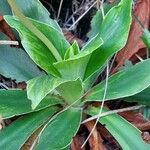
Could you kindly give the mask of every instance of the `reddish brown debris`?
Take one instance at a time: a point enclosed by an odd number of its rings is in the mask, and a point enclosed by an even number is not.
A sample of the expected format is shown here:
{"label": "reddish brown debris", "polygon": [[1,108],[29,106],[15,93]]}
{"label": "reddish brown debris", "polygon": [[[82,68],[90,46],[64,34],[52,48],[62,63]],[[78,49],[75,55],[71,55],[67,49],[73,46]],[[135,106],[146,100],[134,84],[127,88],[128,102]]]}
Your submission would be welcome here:
{"label": "reddish brown debris", "polygon": [[143,132],[141,136],[142,136],[143,140],[147,143],[150,144],[150,133],[148,132]]}
{"label": "reddish brown debris", "polygon": [[77,135],[73,138],[73,140],[71,146],[71,150],[81,150],[85,150],[85,147],[84,147],[81,149],[82,144],[83,144],[85,139],[84,138],[83,136]]}
{"label": "reddish brown debris", "polygon": [[104,126],[100,124],[97,126],[97,129],[100,134],[102,138],[105,142],[105,145],[108,150],[110,149],[117,150],[122,150],[119,144],[115,139],[105,127],[106,126]]}
{"label": "reddish brown debris", "polygon": [[12,30],[8,24],[7,24],[3,18],[3,16],[0,16],[0,32],[2,32],[7,35],[10,39],[15,41],[16,40],[15,36],[12,31]]}
{"label": "reddish brown debris", "polygon": [[63,31],[64,35],[69,42],[70,43],[72,44],[74,41],[78,41],[77,42],[79,45],[79,47],[83,47],[82,46],[84,42],[80,39],[78,38],[70,32],[63,29]]}
{"label": "reddish brown debris", "polygon": [[[114,73],[124,64],[126,60],[128,60],[141,49],[145,48],[146,47],[140,38],[143,33],[141,26],[139,24],[135,18],[133,16],[133,19],[129,35],[128,41],[125,47],[120,51],[116,57],[117,66],[113,69],[112,73]],[[134,15],[137,16],[144,26],[147,28],[149,27],[150,17],[150,0],[139,0],[137,4],[135,6],[134,11]],[[145,53],[145,51],[142,52]]]}
{"label": "reddish brown debris", "polygon": [[[103,145],[103,140],[100,135],[98,131],[97,132],[97,128],[95,128],[90,138],[89,139],[90,150],[106,150],[106,148],[104,144]],[[87,122],[85,125],[89,131],[90,133],[92,131],[95,123],[95,121],[89,121],[91,122]]]}
{"label": "reddish brown debris", "polygon": [[129,111],[131,112],[127,112],[119,113],[119,114],[134,125],[135,126],[141,130],[142,131],[146,131],[150,130],[150,121],[145,120],[144,116],[140,113],[139,112],[135,112]]}
{"label": "reddish brown debris", "polygon": [[27,84],[24,82],[20,82],[17,84],[17,88],[24,90],[26,89]]}

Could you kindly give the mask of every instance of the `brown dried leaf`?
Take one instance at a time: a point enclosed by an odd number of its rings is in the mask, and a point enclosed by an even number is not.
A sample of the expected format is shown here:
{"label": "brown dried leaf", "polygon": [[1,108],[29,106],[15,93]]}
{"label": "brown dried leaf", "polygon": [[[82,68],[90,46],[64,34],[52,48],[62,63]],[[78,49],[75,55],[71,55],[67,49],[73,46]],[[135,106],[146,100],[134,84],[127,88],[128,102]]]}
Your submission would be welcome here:
{"label": "brown dried leaf", "polygon": [[[95,128],[90,138],[89,139],[90,150],[106,150],[106,148],[103,143],[103,140],[100,135],[98,131],[97,132],[97,128]],[[92,131],[95,123],[95,121],[89,121],[91,122],[87,122],[85,125],[89,131],[90,133]]]}
{"label": "brown dried leaf", "polygon": [[103,139],[104,139],[105,143],[106,149],[121,150],[122,150],[119,144],[115,139],[105,127],[105,126],[99,124],[97,127],[97,129]]}
{"label": "brown dried leaf", "polygon": [[79,45],[79,47],[82,47],[84,42],[80,39],[78,38],[70,32],[63,29],[63,31],[64,35],[69,42],[70,43],[72,44],[74,41],[78,41],[77,42]]}
{"label": "brown dried leaf", "polygon": [[27,84],[24,82],[20,82],[17,84],[17,88],[24,90],[26,89]]}
{"label": "brown dried leaf", "polygon": [[149,132],[143,132],[142,135],[143,140],[149,144],[150,144],[150,136]]}
{"label": "brown dried leaf", "polygon": [[145,120],[144,116],[140,113],[139,112],[135,112],[129,111],[130,112],[125,112],[119,113],[121,116],[130,122],[135,126],[142,131],[146,131],[150,130],[150,121]]}
{"label": "brown dried leaf", "polygon": [[15,36],[12,31],[11,27],[7,24],[3,18],[3,16],[0,16],[0,32],[2,32],[7,35],[10,39],[15,41],[16,40]]}
{"label": "brown dried leaf", "polygon": [[73,139],[71,146],[71,150],[84,150],[86,149],[84,147],[81,149],[82,144],[83,144],[85,139],[83,139],[85,138],[79,135],[76,135]]}
{"label": "brown dried leaf", "polygon": [[[133,16],[133,19],[129,35],[128,41],[125,47],[117,54],[116,59],[117,65],[113,70],[112,72],[114,73],[115,72],[124,64],[126,60],[128,60],[141,49],[145,48],[145,46],[141,39],[140,38],[143,32],[141,27],[135,18]],[[139,0],[135,6],[134,11],[134,15],[138,17],[139,19],[147,29],[149,27],[150,15],[150,0]]]}

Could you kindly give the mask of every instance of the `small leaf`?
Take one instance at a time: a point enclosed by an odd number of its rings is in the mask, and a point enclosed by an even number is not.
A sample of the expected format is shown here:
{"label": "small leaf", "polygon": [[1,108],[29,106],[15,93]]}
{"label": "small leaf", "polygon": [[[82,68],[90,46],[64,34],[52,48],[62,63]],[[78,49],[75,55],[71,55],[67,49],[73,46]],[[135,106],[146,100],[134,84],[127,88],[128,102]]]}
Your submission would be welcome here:
{"label": "small leaf", "polygon": [[90,54],[88,54],[82,57],[70,58],[72,59],[65,60],[61,62],[54,63],[54,67],[60,72],[62,78],[66,79],[67,80],[74,80],[78,78],[84,79],[83,78],[85,72],[86,66],[90,57]]}
{"label": "small leaf", "polygon": [[[88,32],[88,37],[91,39],[92,38],[97,34],[100,32],[101,25],[103,21],[103,18],[101,10],[98,10],[92,19],[91,24],[91,29],[89,33]],[[119,0],[114,0],[116,1],[110,4],[106,2],[107,3],[103,3],[104,16],[106,13],[107,15],[107,13],[111,8],[117,4],[118,4]]]}
{"label": "small leaf", "polygon": [[9,126],[0,131],[0,137],[1,141],[0,142],[0,149],[3,150],[19,150],[26,141],[34,132],[36,130],[42,125],[53,115],[59,110],[58,107],[51,107],[46,109],[45,109],[41,111],[32,113],[28,115],[22,117],[17,120],[9,125]]}
{"label": "small leaf", "polygon": [[[130,123],[120,116],[116,114],[112,114],[114,115],[104,116],[106,117],[101,117],[99,121],[102,125],[105,125],[106,129],[110,132],[119,143],[122,148],[122,149],[127,150],[146,150],[150,149],[150,144],[148,144],[142,140],[141,133],[137,128],[130,124]],[[99,109],[94,107],[87,111],[88,114],[94,116],[92,115],[97,115],[99,113]],[[105,112],[108,110],[104,109],[103,112]]]}
{"label": "small leaf", "polygon": [[75,55],[77,55],[80,51],[78,43],[75,41],[68,49],[65,54],[64,59],[66,60],[74,56]]}
{"label": "small leaf", "polygon": [[61,62],[54,63],[54,67],[61,73],[62,78],[70,80],[74,80],[78,78],[79,78],[83,79],[86,69],[87,64],[93,52],[94,51],[95,51],[97,47],[99,47],[103,44],[103,40],[99,37],[94,37],[96,38],[93,38],[90,42],[85,45],[79,54],[75,55],[72,57],[68,59]]}
{"label": "small leaf", "polygon": [[[21,48],[16,48],[5,45],[0,45],[0,74],[8,78],[15,79],[17,82],[26,81],[37,76],[44,75],[44,72],[40,71],[33,61],[30,58]],[[6,40],[9,38],[7,38],[2,34],[0,34],[0,39],[2,40]]]}
{"label": "small leaf", "polygon": [[69,81],[60,85],[60,87],[59,85],[57,89],[56,89],[58,92],[65,100],[68,104],[72,104],[73,103],[80,98],[80,97],[83,92],[83,88],[82,83],[80,79],[78,79],[74,81]]}
{"label": "small leaf", "polygon": [[[33,112],[32,108],[31,107],[31,103],[29,99],[27,97],[26,91],[18,90],[0,90],[0,116],[2,116],[4,120],[5,119],[10,118],[16,116]],[[50,96],[48,96],[43,99],[43,100],[39,105],[34,111],[38,111],[43,109],[54,105],[61,104],[62,102],[57,98]]]}
{"label": "small leaf", "polygon": [[[126,97],[131,96],[140,92],[146,88],[150,85],[150,68],[149,70],[150,63],[150,59],[148,59],[144,61],[137,64],[132,67],[129,68],[121,71],[111,76],[108,80],[108,86],[105,100],[111,100]],[[87,101],[102,101],[103,99],[104,92],[105,88],[105,81],[103,81],[103,82],[97,85],[91,90],[87,93],[87,98],[86,96]]]}
{"label": "small leaf", "polygon": [[77,132],[79,128],[81,120],[81,109],[71,108],[67,110],[58,115],[52,122],[48,123],[47,127],[45,129],[41,135],[39,142],[35,148],[37,150],[45,149],[49,148],[50,150],[57,149],[61,149],[67,147],[71,142],[73,137]]}
{"label": "small leaf", "polygon": [[144,32],[141,38],[146,46],[149,48],[150,48],[150,31],[148,29],[144,29]]}
{"label": "small leaf", "polygon": [[43,99],[45,96],[51,92],[56,88],[63,83],[67,82],[69,80],[65,80],[60,78],[56,78],[51,76],[51,77],[47,75],[43,76],[42,76],[35,78],[32,79],[27,82],[27,93],[28,97],[32,102],[32,108],[35,109]]}

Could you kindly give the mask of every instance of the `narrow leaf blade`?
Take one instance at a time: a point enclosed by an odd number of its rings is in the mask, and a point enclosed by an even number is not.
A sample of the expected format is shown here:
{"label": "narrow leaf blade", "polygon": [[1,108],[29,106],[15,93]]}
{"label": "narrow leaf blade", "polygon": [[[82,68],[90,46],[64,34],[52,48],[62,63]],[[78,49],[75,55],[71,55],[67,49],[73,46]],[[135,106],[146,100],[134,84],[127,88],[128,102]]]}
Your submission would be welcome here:
{"label": "narrow leaf blade", "polygon": [[35,109],[43,99],[44,97],[51,92],[56,88],[63,83],[67,82],[68,81],[60,78],[56,78],[51,76],[51,77],[47,75],[44,76],[42,76],[35,78],[32,79],[27,82],[27,93],[28,97],[32,102],[32,108]]}
{"label": "narrow leaf blade", "polygon": [[[108,85],[106,97],[105,101],[106,100],[111,100],[115,99],[120,98],[131,96],[140,92],[146,88],[150,85],[150,67],[149,69],[150,63],[150,59],[148,59],[135,65],[127,69],[125,69],[111,76],[108,80]],[[86,99],[89,99],[86,101],[102,101],[104,93],[105,87],[105,81],[103,81],[103,82],[97,85],[91,90],[88,93]]]}
{"label": "narrow leaf blade", "polygon": [[84,77],[84,81],[85,80],[103,66],[106,62],[113,54],[117,52],[122,48],[123,48],[126,43],[128,36],[129,31],[131,22],[131,16],[132,4],[132,0],[121,0],[121,2],[116,6],[110,9],[104,18],[100,29],[98,30],[100,31],[98,36],[99,36],[103,39],[104,43],[104,44],[93,53],[87,66],[86,72]]}
{"label": "narrow leaf blade", "polygon": [[[16,90],[0,90],[0,115],[5,119],[16,116],[33,112],[32,108],[31,107],[31,103],[29,99],[27,97],[26,91]],[[54,97],[48,96],[43,99],[43,100],[39,105],[34,111],[38,111],[43,109],[54,105],[61,104],[62,102],[58,99]]]}

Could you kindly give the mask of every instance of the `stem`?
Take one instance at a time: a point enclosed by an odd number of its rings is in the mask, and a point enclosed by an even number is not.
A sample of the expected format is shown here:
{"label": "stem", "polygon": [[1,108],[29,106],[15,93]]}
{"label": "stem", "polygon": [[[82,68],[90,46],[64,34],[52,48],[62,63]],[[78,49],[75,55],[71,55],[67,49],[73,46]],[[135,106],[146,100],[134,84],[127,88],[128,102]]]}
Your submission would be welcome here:
{"label": "stem", "polygon": [[88,122],[96,119],[100,117],[104,117],[110,115],[123,112],[127,112],[128,111],[140,109],[140,108],[145,107],[144,105],[140,105],[138,106],[134,106],[120,109],[113,110],[106,112],[105,112],[99,115],[99,114],[89,118],[83,121],[81,124],[84,124]]}
{"label": "stem", "polygon": [[12,41],[4,40],[0,40],[0,45],[13,45],[18,46],[19,45],[18,41]]}
{"label": "stem", "polygon": [[72,30],[73,27],[86,15],[91,9],[91,7],[92,9],[95,4],[96,6],[97,1],[95,1],[82,15],[74,22],[68,30]]}
{"label": "stem", "polygon": [[61,0],[59,7],[58,13],[57,16],[57,21],[58,21],[60,14],[62,8],[63,0]]}
{"label": "stem", "polygon": [[109,62],[107,62],[106,73],[106,77],[105,86],[104,93],[101,106],[99,111],[98,116],[92,130],[91,131],[88,136],[84,143],[82,144],[81,149],[83,148],[89,139],[95,129],[98,122],[100,118],[100,116],[102,113],[102,112],[104,105],[105,100],[107,92],[108,83],[109,71]]}
{"label": "stem", "polygon": [[28,28],[28,30],[29,30],[47,46],[57,61],[61,61],[62,59],[56,48],[54,46],[45,35],[32,24],[32,22],[27,19],[23,14],[16,4],[15,0],[8,0],[8,2],[12,9],[14,13],[20,20],[24,25],[24,26]]}
{"label": "stem", "polygon": [[101,3],[100,10],[101,8],[102,16],[103,20],[105,15],[104,14],[104,10],[103,6],[104,0],[102,0]]}

